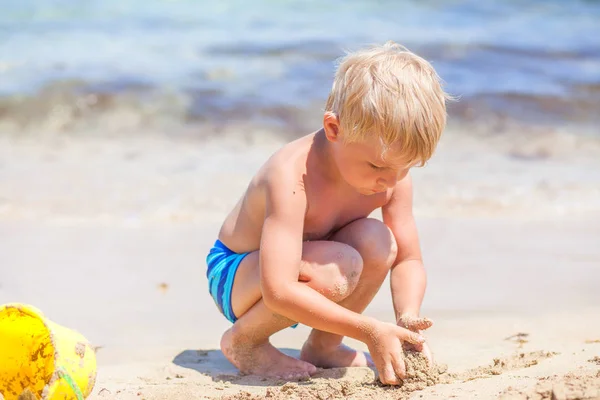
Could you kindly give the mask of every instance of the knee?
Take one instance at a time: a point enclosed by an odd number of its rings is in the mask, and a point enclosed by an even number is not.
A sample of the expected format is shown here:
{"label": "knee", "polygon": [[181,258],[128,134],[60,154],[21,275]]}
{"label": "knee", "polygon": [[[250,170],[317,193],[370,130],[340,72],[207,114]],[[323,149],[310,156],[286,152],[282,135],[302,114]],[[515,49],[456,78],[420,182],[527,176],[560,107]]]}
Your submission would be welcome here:
{"label": "knee", "polygon": [[391,231],[385,224],[378,220],[370,218],[354,222],[358,225],[354,227],[357,233],[357,240],[355,246],[362,257],[364,263],[370,270],[373,268],[380,269],[386,273],[393,265],[396,259],[398,252],[397,243]]}
{"label": "knee", "polygon": [[360,253],[351,246],[340,244],[344,247],[337,253],[335,263],[337,267],[337,271],[328,284],[326,296],[333,301],[338,302],[349,296],[355,289],[358,284],[363,268],[363,260]]}

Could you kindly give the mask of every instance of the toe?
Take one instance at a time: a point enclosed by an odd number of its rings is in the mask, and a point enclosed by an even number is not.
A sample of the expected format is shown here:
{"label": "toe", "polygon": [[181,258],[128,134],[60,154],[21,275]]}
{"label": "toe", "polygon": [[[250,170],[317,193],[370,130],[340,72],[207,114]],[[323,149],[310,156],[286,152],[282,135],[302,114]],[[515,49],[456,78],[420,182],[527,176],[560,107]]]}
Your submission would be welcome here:
{"label": "toe", "polygon": [[295,371],[284,375],[282,378],[286,380],[295,381],[299,381],[306,380],[310,379],[310,375],[307,372],[303,371]]}
{"label": "toe", "polygon": [[317,367],[309,363],[306,363],[306,367],[305,371],[310,375],[314,375],[317,371]]}

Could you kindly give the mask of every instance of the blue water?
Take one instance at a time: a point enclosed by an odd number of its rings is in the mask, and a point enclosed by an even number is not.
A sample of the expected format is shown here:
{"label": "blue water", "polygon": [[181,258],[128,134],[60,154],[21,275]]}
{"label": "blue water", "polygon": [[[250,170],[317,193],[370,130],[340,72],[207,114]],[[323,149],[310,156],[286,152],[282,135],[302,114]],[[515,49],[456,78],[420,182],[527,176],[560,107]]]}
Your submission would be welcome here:
{"label": "blue water", "polygon": [[511,112],[511,103],[517,114],[523,107],[514,107],[514,102],[526,99],[526,111],[543,118],[544,110],[536,105],[540,99],[551,99],[579,111],[594,112],[600,104],[600,1],[379,1],[367,0],[293,1],[257,0],[251,1],[143,0],[0,0],[0,96],[35,95],[46,85],[79,79],[89,90],[114,93],[142,88],[187,94],[192,97],[189,113],[207,116],[239,108],[300,107],[323,103],[330,86],[335,60],[346,49],[351,50],[367,44],[395,40],[429,59],[445,82],[449,92],[475,104],[485,99],[489,107]]}

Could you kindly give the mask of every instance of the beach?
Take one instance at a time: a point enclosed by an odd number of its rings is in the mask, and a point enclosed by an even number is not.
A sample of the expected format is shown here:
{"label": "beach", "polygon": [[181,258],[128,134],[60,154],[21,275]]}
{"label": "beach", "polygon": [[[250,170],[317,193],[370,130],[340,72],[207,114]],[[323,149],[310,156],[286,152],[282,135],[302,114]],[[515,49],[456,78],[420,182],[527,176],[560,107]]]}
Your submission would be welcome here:
{"label": "beach", "polygon": [[[230,325],[219,313],[207,291],[204,257],[215,239],[222,220],[264,158],[284,142],[269,136],[261,142],[245,143],[234,135],[216,140],[174,139],[161,135],[130,135],[124,137],[53,135],[31,138],[6,135],[0,139],[0,222],[0,303],[17,301],[38,306],[50,319],[83,333],[97,347],[98,381],[90,398],[175,399],[263,398],[269,389],[274,397],[284,383],[249,376],[241,377],[219,350],[220,335]],[[571,136],[541,160],[514,156],[512,148],[449,131],[429,166],[414,170],[416,215],[429,279],[422,315],[432,318],[435,324],[426,334],[437,363],[445,364],[454,378],[413,393],[411,398],[531,398],[541,383],[568,392],[576,386],[599,397],[600,316],[600,223],[600,169],[591,138],[584,146]],[[303,397],[328,392],[329,398],[401,398],[401,394],[374,385],[374,372],[368,368],[321,371],[318,378],[287,387],[286,395]],[[273,343],[296,357],[309,328],[303,326],[274,335]],[[394,321],[387,282],[365,313],[387,321]],[[494,359],[505,359],[500,370],[477,372],[472,369],[494,365]],[[349,344],[365,350],[364,344],[348,339]]]}
{"label": "beach", "polygon": [[[66,2],[30,1],[4,3],[0,18],[0,304],[15,302],[35,305],[51,320],[83,334],[97,350],[97,380],[89,399],[463,399],[600,399],[600,46],[600,3],[595,1],[403,1],[399,2],[258,0],[249,5],[236,0],[213,2],[146,0]],[[434,155],[423,168],[413,168],[414,210],[429,282],[421,313],[435,322],[425,334],[437,365],[421,372],[418,357],[409,354],[414,375],[402,388],[380,386],[372,368],[320,370],[310,381],[287,382],[240,375],[219,350],[220,336],[231,325],[219,312],[208,292],[205,258],[225,218],[264,161],[287,142],[320,129],[337,59],[347,51],[393,39],[431,62],[453,99],[448,105],[448,126]],[[297,357],[310,328],[302,325],[273,335],[272,344]],[[387,280],[365,314],[395,323]],[[344,343],[366,351],[365,344],[347,338]]]}

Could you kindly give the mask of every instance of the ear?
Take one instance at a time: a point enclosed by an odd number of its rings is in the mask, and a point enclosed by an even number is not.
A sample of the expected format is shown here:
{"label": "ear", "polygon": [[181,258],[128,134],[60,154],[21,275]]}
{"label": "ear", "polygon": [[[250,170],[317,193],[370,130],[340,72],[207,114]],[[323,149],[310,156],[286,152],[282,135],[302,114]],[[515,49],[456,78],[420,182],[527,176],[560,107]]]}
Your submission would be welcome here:
{"label": "ear", "polygon": [[334,113],[328,111],[324,113],[323,121],[323,125],[324,131],[326,136],[329,141],[334,142],[339,141],[341,138],[339,119]]}

